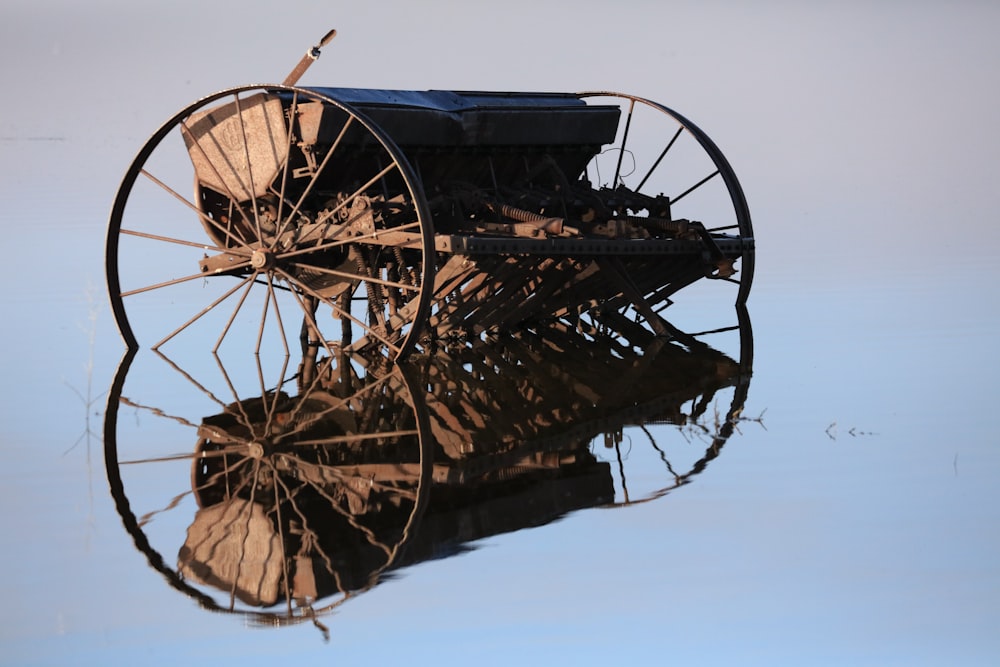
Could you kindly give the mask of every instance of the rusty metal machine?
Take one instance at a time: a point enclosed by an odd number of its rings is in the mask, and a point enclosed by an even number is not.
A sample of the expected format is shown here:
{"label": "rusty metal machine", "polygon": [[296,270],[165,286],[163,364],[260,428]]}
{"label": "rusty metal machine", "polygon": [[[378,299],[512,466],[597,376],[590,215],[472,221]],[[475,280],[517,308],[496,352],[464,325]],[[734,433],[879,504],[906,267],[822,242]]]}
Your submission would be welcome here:
{"label": "rusty metal machine", "polygon": [[661,312],[681,289],[708,281],[730,285],[737,304],[746,301],[753,273],[754,241],[748,205],[732,167],[705,133],[679,113],[645,98],[606,92],[559,93],[412,91],[297,86],[297,79],[320,52],[317,45],[282,84],[237,87],[217,92],[182,109],[151,136],[127,171],[112,208],[107,239],[107,278],[115,319],[127,345],[158,347],[182,334],[216,342],[243,336],[258,350],[272,335],[286,344],[297,335],[307,346],[400,360],[412,352],[553,322],[591,328],[637,326],[657,334],[668,333]]}

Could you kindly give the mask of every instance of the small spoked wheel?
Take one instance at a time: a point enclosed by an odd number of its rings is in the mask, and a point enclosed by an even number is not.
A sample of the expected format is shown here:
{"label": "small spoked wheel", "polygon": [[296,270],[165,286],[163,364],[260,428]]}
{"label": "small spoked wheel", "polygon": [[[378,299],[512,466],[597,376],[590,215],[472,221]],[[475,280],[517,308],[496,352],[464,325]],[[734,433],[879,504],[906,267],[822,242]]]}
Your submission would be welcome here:
{"label": "small spoked wheel", "polygon": [[434,271],[433,228],[418,179],[401,151],[382,130],[344,103],[316,91],[288,86],[255,86],[222,90],[183,109],[151,136],[126,173],[112,208],[106,247],[106,269],[114,316],[127,345],[157,348],[176,338],[219,346],[238,338],[257,351],[278,341],[286,347],[294,335],[320,346],[377,354],[394,361],[406,355],[415,344],[428,311]]}
{"label": "small spoked wheel", "polygon": [[[577,95],[591,105],[619,106],[621,115],[616,138],[587,167],[586,177],[595,189],[614,197],[622,208],[631,210],[630,200],[641,203],[641,216],[662,217],[674,232],[682,224],[684,233],[704,243],[711,271],[707,273],[698,267],[685,279],[676,280],[670,291],[675,292],[707,276],[737,286],[736,303],[745,303],[749,293],[754,267],[753,232],[749,210],[742,188],[725,156],[708,136],[689,120],[667,107],[643,98],[613,92],[584,92]],[[661,291],[659,297],[670,296]]]}

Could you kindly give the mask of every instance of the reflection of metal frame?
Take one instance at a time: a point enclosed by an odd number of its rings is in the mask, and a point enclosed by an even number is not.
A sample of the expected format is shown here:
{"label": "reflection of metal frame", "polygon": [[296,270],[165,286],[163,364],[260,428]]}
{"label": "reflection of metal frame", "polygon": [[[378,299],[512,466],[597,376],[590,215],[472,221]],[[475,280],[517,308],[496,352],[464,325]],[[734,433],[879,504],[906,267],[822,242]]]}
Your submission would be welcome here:
{"label": "reflection of metal frame", "polygon": [[[374,367],[347,355],[317,360],[306,353],[296,375],[286,378],[287,360],[276,383],[247,399],[219,363],[234,400],[221,402],[203,383],[166,358],[164,385],[177,378],[220,409],[215,415],[189,417],[127,398],[126,382],[137,352],[126,352],[109,391],[105,428],[106,466],[116,506],[137,547],[171,584],[210,610],[242,613],[262,625],[313,620],[351,597],[376,585],[387,570],[462,550],[480,538],[548,522],[576,509],[652,500],[687,482],[717,456],[734,429],[748,392],[753,344],[746,310],[738,307],[739,362],[680,331],[632,344],[623,334],[552,327],[489,341],[452,346],[396,366]],[[623,427],[681,423],[704,414],[720,390],[732,388],[733,398],[704,454],[685,472],[678,474],[665,458],[670,483],[638,497],[630,497],[620,445]],[[129,406],[189,429],[196,446],[186,453],[138,453],[150,438],[125,436],[119,417],[120,407]],[[133,470],[178,460],[191,462],[190,490],[173,497],[166,508],[137,516],[132,506],[161,507],[130,479]],[[176,535],[168,551],[148,538],[148,517],[165,510],[193,513],[184,536]],[[616,468],[596,456],[590,444],[601,435],[614,448]],[[178,553],[178,566],[171,567],[161,553]],[[615,498],[615,472],[624,497]],[[692,407],[686,416],[680,407],[690,400]],[[180,507],[188,493],[195,502]]]}
{"label": "reflection of metal frame", "polygon": [[[676,473],[668,466],[673,478],[673,483],[638,498],[631,498],[629,494],[619,440],[613,442],[620,473],[620,483],[624,498],[615,505],[627,505],[657,499],[673,490],[690,482],[692,477],[702,472],[708,464],[720,454],[723,447],[734,432],[740,419],[747,399],[752,372],[753,354],[753,340],[751,323],[745,305],[738,305],[736,309],[740,339],[738,370],[732,385],[734,392],[728,409],[722,417],[716,417],[716,425],[709,438],[709,444],[701,458],[691,465],[686,473]],[[692,423],[696,422],[705,414],[711,403],[711,396],[706,396],[686,418]],[[676,331],[675,335],[683,338],[690,344],[701,344],[693,337]],[[652,446],[656,446],[649,435]]]}

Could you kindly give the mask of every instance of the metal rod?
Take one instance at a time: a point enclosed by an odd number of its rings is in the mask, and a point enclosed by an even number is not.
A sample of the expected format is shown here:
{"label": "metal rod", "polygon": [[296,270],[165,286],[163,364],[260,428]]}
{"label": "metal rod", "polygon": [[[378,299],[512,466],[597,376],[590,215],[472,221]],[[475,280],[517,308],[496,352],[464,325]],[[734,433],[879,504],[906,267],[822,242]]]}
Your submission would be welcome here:
{"label": "metal rod", "polygon": [[717,168],[716,170],[677,196],[671,199],[671,204],[675,203],[707,182],[720,173],[720,172]]}
{"label": "metal rod", "polygon": [[612,189],[617,189],[620,175],[623,157],[626,150],[629,131],[634,109],[635,100],[631,100],[622,139],[622,142],[619,154],[614,177],[612,184]]}
{"label": "metal rod", "polygon": [[670,141],[650,168],[639,184],[635,189],[636,192],[641,192],[642,188],[671,148],[684,129],[682,124],[677,130]]}
{"label": "metal rod", "polygon": [[294,86],[311,65],[320,55],[321,48],[327,45],[336,35],[336,29],[331,29],[320,41],[317,45],[308,50],[293,70],[288,75],[282,83],[286,86]]}

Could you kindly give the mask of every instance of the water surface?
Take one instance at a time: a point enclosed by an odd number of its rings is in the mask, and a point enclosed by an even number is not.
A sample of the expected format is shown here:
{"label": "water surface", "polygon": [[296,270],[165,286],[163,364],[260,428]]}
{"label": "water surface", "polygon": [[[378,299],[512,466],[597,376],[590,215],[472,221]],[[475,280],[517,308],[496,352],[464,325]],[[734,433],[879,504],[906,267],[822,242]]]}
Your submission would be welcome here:
{"label": "water surface", "polygon": [[[985,5],[815,9],[683,5],[667,10],[636,1],[615,15],[630,36],[613,48],[584,48],[580,37],[608,31],[607,7],[585,3],[575,10],[515,5],[469,10],[467,31],[430,15],[456,13],[446,2],[415,14],[408,4],[331,16],[303,4],[284,28],[202,7],[193,26],[181,9],[155,22],[134,7],[11,6],[3,45],[4,74],[21,99],[0,116],[3,225],[10,236],[2,367],[10,380],[2,429],[6,600],[0,640],[11,664],[208,663],[237,659],[254,665],[292,659],[526,663],[662,663],[664,658],[709,664],[994,664],[1000,654],[1000,545],[998,541],[1000,452],[991,419],[1000,357],[995,346],[998,231],[990,178],[998,170],[997,95],[988,84],[999,14]],[[754,360],[741,419],[717,455],[677,486],[651,440],[682,475],[704,458],[710,444],[688,423],[622,429],[629,496],[656,499],[626,506],[617,453],[596,430],[586,444],[612,483],[579,507],[562,507],[509,531],[496,531],[399,568],[318,619],[330,634],[309,622],[266,628],[242,615],[212,611],[170,579],[196,509],[188,497],[149,524],[164,554],[159,570],[126,528],[105,469],[103,435],[106,399],[122,354],[103,289],[103,230],[118,181],[141,142],[169,115],[195,98],[238,82],[281,78],[314,37],[302,25],[336,25],[341,34],[310,73],[310,83],[383,87],[542,90],[619,88],[662,101],[696,120],[722,146],[746,189],[757,232],[757,272],[749,305]],[[219,412],[199,388],[147,353],[126,375],[136,399],[200,420]],[[138,513],[162,508],[191,481],[186,463],[132,483]],[[144,444],[190,450],[195,442],[147,411],[134,409],[117,416]],[[670,321],[688,332],[735,316],[718,303],[678,300]],[[195,349],[180,366],[205,386],[220,379],[219,366]],[[223,364],[250,398],[261,385],[255,366],[241,360]],[[733,388],[720,389],[700,421],[710,431],[732,403]],[[706,342],[738,363],[739,340],[730,335]]]}

